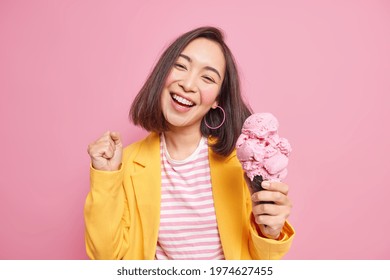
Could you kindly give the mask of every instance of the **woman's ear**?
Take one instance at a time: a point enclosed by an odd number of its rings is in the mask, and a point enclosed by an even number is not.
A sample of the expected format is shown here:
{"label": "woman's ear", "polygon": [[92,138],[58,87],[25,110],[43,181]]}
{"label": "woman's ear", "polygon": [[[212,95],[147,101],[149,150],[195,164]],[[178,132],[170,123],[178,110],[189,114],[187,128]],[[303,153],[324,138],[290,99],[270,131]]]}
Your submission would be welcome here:
{"label": "woman's ear", "polygon": [[218,105],[218,101],[216,100],[215,100],[211,107],[212,109],[216,109]]}

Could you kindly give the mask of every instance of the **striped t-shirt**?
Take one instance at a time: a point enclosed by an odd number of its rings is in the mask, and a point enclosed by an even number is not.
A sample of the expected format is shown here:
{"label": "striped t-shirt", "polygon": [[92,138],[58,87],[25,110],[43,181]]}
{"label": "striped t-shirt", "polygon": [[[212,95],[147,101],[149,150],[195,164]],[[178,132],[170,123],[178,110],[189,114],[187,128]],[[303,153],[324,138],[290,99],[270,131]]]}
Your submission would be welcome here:
{"label": "striped t-shirt", "polygon": [[161,133],[161,176],[162,180],[161,189],[161,203],[160,224],[156,254],[156,259],[196,259],[200,260],[215,259],[224,259],[223,253],[218,230],[212,193],[210,172],[208,156],[208,149],[207,140],[203,136],[196,150],[186,160],[175,160],[170,157],[166,148],[164,136]]}

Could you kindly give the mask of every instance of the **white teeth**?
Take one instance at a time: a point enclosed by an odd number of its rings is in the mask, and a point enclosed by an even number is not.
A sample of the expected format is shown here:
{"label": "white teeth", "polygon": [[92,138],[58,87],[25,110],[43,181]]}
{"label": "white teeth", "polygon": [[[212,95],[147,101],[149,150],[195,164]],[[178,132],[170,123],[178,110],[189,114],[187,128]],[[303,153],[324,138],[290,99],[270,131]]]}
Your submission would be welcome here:
{"label": "white teeth", "polygon": [[190,106],[194,105],[194,103],[186,99],[175,94],[173,94],[172,98],[173,96],[173,100],[174,99],[180,103],[184,104],[185,105]]}

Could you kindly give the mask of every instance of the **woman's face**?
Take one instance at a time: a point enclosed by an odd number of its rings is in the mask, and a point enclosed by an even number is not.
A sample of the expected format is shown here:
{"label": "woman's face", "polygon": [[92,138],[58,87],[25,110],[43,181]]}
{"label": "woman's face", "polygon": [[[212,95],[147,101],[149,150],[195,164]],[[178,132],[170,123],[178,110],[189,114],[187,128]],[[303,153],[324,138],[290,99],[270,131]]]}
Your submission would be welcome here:
{"label": "woman's face", "polygon": [[200,128],[200,123],[205,114],[212,108],[216,108],[218,104],[216,100],[221,88],[225,72],[225,59],[219,43],[203,38],[198,38],[187,45],[174,64],[167,78],[161,95],[162,111],[165,118],[172,128],[189,127]]}

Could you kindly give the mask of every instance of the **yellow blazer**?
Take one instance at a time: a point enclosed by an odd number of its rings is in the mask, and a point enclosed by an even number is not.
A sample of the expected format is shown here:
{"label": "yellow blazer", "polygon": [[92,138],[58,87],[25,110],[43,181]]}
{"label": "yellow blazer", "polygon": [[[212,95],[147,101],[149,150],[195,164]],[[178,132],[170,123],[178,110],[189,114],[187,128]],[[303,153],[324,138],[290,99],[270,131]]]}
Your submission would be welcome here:
{"label": "yellow blazer", "polygon": [[[123,154],[121,169],[117,171],[98,171],[91,167],[90,174],[91,188],[86,200],[84,211],[86,229],[85,236],[87,254],[92,259],[154,259],[159,230],[161,191],[160,143],[158,133],[151,133],[148,137],[125,148]],[[291,225],[286,222],[279,240],[268,239],[259,235],[251,211],[251,205],[250,194],[246,185],[240,163],[237,159],[235,151],[227,157],[218,156],[209,148],[209,158],[211,174],[212,190],[219,232],[224,254],[226,259],[280,259],[289,249],[295,233]]]}

